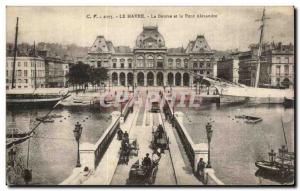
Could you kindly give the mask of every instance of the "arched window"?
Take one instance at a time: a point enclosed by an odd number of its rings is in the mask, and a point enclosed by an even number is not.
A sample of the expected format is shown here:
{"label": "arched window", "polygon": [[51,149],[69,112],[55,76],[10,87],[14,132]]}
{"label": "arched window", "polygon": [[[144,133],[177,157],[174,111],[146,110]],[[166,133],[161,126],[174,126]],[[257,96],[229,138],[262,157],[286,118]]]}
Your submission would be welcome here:
{"label": "arched window", "polygon": [[144,65],[144,57],[142,56],[138,56],[137,59],[137,67],[142,68]]}
{"label": "arched window", "polygon": [[101,61],[97,61],[97,67],[99,67],[97,68],[102,67],[102,65]]}
{"label": "arched window", "polygon": [[148,56],[147,58],[147,62],[148,68],[153,68],[154,64],[154,57],[152,56]]}
{"label": "arched window", "polygon": [[125,59],[121,58],[123,59],[120,59],[120,64],[121,68],[124,68],[125,63]]}
{"label": "arched window", "polygon": [[132,68],[132,59],[129,58],[127,61],[128,63],[128,68]]}
{"label": "arched window", "polygon": [[157,68],[163,68],[163,57],[162,56],[158,56],[157,59]]}
{"label": "arched window", "polygon": [[188,59],[184,59],[184,68],[188,68]]}
{"label": "arched window", "polygon": [[168,59],[168,64],[169,68],[172,68],[173,64],[173,59],[169,58],[171,59]]}
{"label": "arched window", "polygon": [[177,58],[176,61],[176,66],[178,69],[181,68],[181,59]]}

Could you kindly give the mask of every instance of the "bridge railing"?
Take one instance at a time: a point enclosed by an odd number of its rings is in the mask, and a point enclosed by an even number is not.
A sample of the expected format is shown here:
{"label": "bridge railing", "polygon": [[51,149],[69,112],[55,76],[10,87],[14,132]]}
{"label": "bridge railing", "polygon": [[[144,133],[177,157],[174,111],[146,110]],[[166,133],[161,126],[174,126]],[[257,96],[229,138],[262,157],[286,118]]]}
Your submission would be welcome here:
{"label": "bridge railing", "polygon": [[[197,173],[198,161],[199,163],[200,158],[204,158],[203,159],[207,164],[208,158],[208,144],[206,139],[202,139],[201,143],[195,144],[187,131],[185,126],[183,124],[183,120],[184,114],[181,112],[174,112],[173,109],[167,99],[164,96],[165,100],[164,109],[163,109],[166,116],[166,119],[169,119],[173,126],[176,130],[182,142],[184,148],[195,174]],[[213,169],[207,171],[205,179],[209,181],[209,184],[223,184],[215,175]]]}
{"label": "bridge railing", "polygon": [[[95,144],[85,143],[80,144],[80,153],[81,165],[83,168],[87,167],[92,170],[95,170],[99,164],[105,153],[120,126],[121,120],[120,112],[115,111],[111,113],[112,119],[112,121],[110,125],[105,131]],[[75,168],[70,176],[65,180],[60,184],[62,185],[70,185],[77,184],[83,169],[77,168]],[[124,120],[125,120],[131,111],[130,107],[133,107],[133,104],[134,100],[132,96],[125,105],[124,108],[123,112]]]}

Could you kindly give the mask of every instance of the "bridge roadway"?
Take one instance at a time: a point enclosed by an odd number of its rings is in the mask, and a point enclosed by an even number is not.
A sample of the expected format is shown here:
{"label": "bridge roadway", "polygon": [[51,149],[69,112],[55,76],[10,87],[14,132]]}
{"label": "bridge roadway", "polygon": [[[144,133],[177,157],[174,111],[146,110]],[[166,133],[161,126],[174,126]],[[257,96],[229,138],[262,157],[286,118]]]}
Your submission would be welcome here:
{"label": "bridge roadway", "polygon": [[[170,149],[165,151],[160,160],[156,177],[154,185],[175,185],[179,184],[183,185],[201,185],[201,182],[196,179],[191,171],[187,171],[184,169],[192,169],[188,164],[187,166],[188,161],[184,161],[183,156],[185,153],[180,151],[178,144],[182,143],[177,143],[179,140],[175,138],[174,132],[171,127],[168,123],[164,121],[163,116],[159,113],[155,113],[149,112],[151,106],[145,107],[145,102],[147,98],[146,92],[140,91],[140,99],[144,101],[139,103],[139,115],[143,115],[143,117],[138,116],[133,123],[130,131],[129,132],[129,138],[134,139],[136,138],[139,144],[139,151],[138,156],[130,156],[128,164],[119,164],[116,169],[110,185],[126,185],[129,177],[129,172],[132,165],[138,160],[142,161],[143,157],[145,157],[146,153],[153,154],[150,146],[152,138],[152,127],[161,124],[167,125],[167,132],[170,139]],[[142,119],[142,122],[138,121],[138,118]],[[169,152],[173,149],[173,154]]]}
{"label": "bridge roadway", "polygon": [[95,171],[88,177],[84,178],[86,180],[81,180],[75,184],[94,185],[126,185],[129,177],[129,172],[132,165],[134,163],[139,159],[140,163],[147,153],[152,154],[152,151],[150,147],[152,136],[152,127],[163,123],[170,141],[169,150],[166,150],[159,162],[158,170],[154,184],[157,185],[200,185],[202,184],[192,173],[190,165],[186,158],[185,153],[180,147],[181,142],[176,136],[176,132],[169,123],[165,121],[164,116],[159,113],[155,113],[149,112],[150,106],[145,105],[145,101],[147,100],[147,96],[146,91],[139,91],[138,100],[134,106],[134,112],[130,114],[124,124],[121,125],[122,130],[129,132],[129,139],[137,139],[139,146],[139,151],[138,156],[130,156],[128,164],[118,164],[119,155],[119,151],[121,144],[115,137],[111,143]]}

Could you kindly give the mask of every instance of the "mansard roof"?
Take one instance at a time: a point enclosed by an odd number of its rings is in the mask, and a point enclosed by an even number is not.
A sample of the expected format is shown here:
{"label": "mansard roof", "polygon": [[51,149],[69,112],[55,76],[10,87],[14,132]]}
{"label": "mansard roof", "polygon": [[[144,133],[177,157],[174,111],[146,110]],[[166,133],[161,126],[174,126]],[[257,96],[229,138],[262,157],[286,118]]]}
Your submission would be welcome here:
{"label": "mansard roof", "polygon": [[212,51],[204,36],[205,35],[198,35],[194,41],[190,41],[186,49],[186,53],[199,53],[212,52]]}
{"label": "mansard roof", "polygon": [[90,46],[89,53],[114,53],[115,51],[113,45],[111,41],[106,41],[104,37],[104,36],[99,35],[101,36],[97,36],[97,37],[92,46],[91,48]]}

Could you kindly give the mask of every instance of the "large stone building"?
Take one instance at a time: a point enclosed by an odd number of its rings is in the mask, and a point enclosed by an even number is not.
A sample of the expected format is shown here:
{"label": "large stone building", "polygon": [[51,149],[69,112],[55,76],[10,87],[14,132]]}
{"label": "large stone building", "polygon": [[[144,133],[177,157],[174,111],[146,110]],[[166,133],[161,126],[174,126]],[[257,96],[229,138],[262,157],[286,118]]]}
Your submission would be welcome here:
{"label": "large stone building", "polygon": [[45,69],[46,73],[45,75],[47,87],[66,87],[67,85],[67,79],[66,75],[68,74],[69,70],[69,68],[68,63],[67,63],[62,59],[59,57],[46,57],[45,60]]}
{"label": "large stone building", "polygon": [[182,48],[167,48],[164,38],[159,32],[157,26],[144,26],[142,32],[137,36],[134,48],[132,49],[126,46],[114,46],[111,41],[107,41],[103,36],[98,36],[90,49],[85,61],[93,67],[106,67],[109,71],[109,80],[108,85],[113,86],[119,85],[124,86],[192,86],[194,81],[194,74],[200,74],[212,77],[216,76],[216,64],[214,52],[210,47],[203,35],[198,35],[194,41],[190,41],[186,49]]}
{"label": "large stone building", "polygon": [[[292,44],[284,45],[281,43],[273,43],[268,44],[264,44],[262,48],[261,61],[260,73],[259,80],[259,86],[264,87],[293,87],[294,83],[294,47]],[[240,69],[240,73],[248,73],[248,77],[244,79],[241,75],[240,81],[242,82],[246,79],[248,83],[244,83],[247,85],[253,86],[255,85],[257,66],[258,45],[250,45],[250,51],[242,53],[239,58],[240,60],[239,65]]]}
{"label": "large stone building", "polygon": [[[284,45],[281,43],[272,43],[268,44],[264,44],[262,48],[259,82],[259,87],[288,87],[292,88],[294,84],[294,47],[292,44]],[[255,86],[257,66],[258,60],[258,45],[250,45],[250,51],[240,52],[233,54],[228,57],[221,59],[217,62],[218,73],[218,77],[250,86]]]}
{"label": "large stone building", "polygon": [[[16,57],[15,72],[15,88],[34,88],[35,84],[35,79],[36,79],[36,87],[39,88],[44,88],[46,84],[45,79],[45,61],[43,58],[39,57],[32,57],[28,56],[26,57]],[[6,60],[6,89],[11,89],[12,84],[13,62],[13,57],[7,57]],[[35,78],[35,74],[36,74],[36,78]]]}

